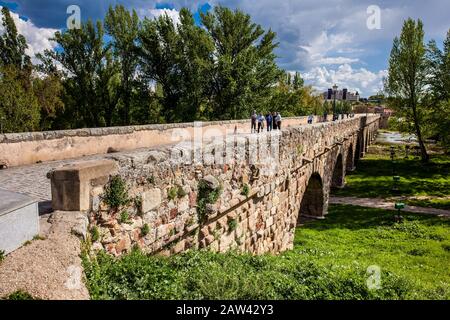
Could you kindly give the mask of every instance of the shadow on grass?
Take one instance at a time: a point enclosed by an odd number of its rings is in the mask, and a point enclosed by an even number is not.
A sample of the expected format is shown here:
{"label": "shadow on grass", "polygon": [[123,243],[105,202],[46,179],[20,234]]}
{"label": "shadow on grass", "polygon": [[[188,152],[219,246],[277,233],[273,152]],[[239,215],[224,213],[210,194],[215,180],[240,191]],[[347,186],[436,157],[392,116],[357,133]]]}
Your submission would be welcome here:
{"label": "shadow on grass", "polygon": [[[393,218],[397,211],[392,211],[380,209],[370,208],[348,205],[330,205],[328,213],[325,220],[314,221],[306,223],[302,228],[314,230],[344,229],[353,230],[376,228],[382,226],[389,226],[395,223]],[[438,224],[450,227],[450,219],[440,218],[435,216],[402,212],[402,215],[408,220],[416,220],[425,225],[436,225]]]}
{"label": "shadow on grass", "polygon": [[[429,164],[423,164],[418,160],[398,160],[395,166],[396,175],[400,176],[400,181],[398,185],[401,195],[409,196],[414,195],[419,195],[442,196],[448,195],[450,188],[450,158],[436,155]],[[373,157],[375,155],[369,155],[369,157],[358,162],[357,171],[347,174],[347,184],[345,188],[333,193],[340,196],[381,197],[397,195],[392,193],[393,181],[393,166],[390,159]]]}

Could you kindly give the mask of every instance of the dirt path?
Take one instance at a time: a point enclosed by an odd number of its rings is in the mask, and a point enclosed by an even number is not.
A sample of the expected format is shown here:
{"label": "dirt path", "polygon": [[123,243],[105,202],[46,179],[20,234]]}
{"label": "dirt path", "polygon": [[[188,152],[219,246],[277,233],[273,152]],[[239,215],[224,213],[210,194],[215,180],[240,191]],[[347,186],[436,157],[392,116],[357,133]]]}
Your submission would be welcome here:
{"label": "dirt path", "polygon": [[82,300],[89,299],[89,294],[83,282],[83,272],[80,255],[81,240],[74,234],[82,234],[86,232],[88,220],[84,215],[78,212],[56,212],[45,218],[41,218],[41,236],[45,236],[45,240],[35,240],[10,254],[0,264],[0,298],[7,296],[16,291],[21,290],[31,294],[34,298],[57,300]]}
{"label": "dirt path", "polygon": [[[380,198],[368,198],[346,197],[337,197],[331,196],[329,200],[329,204],[340,204],[353,205],[365,207],[376,208],[390,210],[394,210],[395,202],[391,202]],[[450,211],[441,209],[421,207],[406,205],[402,211],[435,215],[442,217],[450,217]]]}

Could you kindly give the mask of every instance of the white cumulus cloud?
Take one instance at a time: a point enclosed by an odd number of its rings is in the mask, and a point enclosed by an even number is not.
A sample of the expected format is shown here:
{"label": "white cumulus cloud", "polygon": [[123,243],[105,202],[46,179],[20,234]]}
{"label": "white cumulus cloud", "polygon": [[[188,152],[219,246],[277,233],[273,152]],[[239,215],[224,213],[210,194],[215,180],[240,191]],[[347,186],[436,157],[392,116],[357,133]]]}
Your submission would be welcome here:
{"label": "white cumulus cloud", "polygon": [[[40,28],[34,25],[31,20],[25,21],[19,18],[19,15],[11,11],[11,15],[16,25],[18,32],[23,35],[26,39],[28,44],[28,48],[26,52],[33,60],[35,63],[35,55],[47,49],[53,49],[57,46],[55,43],[50,41],[49,38],[52,38],[57,29],[45,28]],[[4,29],[3,25],[0,25],[0,34],[4,34]],[[0,10],[2,8],[0,5]]]}
{"label": "white cumulus cloud", "polygon": [[377,72],[372,72],[364,68],[354,68],[349,64],[344,64],[334,69],[329,68],[322,66],[315,67],[302,75],[306,83],[310,84],[318,90],[325,91],[333,85],[336,84],[341,88],[347,88],[352,91],[357,91],[367,96],[379,92],[383,87],[383,79],[387,74],[387,70],[381,70]]}
{"label": "white cumulus cloud", "polygon": [[143,9],[139,10],[139,15],[142,17],[157,18],[162,15],[166,15],[171,18],[175,25],[179,24],[180,22],[180,18],[179,13],[180,12],[175,9]]}

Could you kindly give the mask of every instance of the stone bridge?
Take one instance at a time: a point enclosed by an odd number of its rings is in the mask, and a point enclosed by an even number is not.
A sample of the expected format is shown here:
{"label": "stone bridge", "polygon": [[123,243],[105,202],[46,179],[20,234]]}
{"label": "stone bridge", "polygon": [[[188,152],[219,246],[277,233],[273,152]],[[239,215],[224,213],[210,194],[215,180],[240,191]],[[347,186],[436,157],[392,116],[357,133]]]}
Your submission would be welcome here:
{"label": "stone bridge", "polygon": [[[331,122],[324,122],[308,125],[305,118],[284,119],[284,130],[258,134],[249,134],[247,122],[208,123],[200,127],[193,124],[110,129],[82,129],[68,133],[40,133],[3,136],[0,140],[0,155],[7,166],[21,165],[38,161],[59,160],[81,155],[73,152],[81,152],[86,155],[104,154],[88,161],[67,161],[66,165],[50,171],[53,210],[83,211],[89,216],[91,232],[99,239],[92,245],[95,250],[106,250],[116,256],[126,252],[135,244],[150,253],[173,254],[192,248],[207,248],[217,251],[235,249],[256,254],[281,252],[292,248],[295,230],[301,217],[324,219],[327,213],[330,189],[344,186],[346,172],[353,170],[374,139],[380,123],[380,116],[368,114]],[[114,199],[118,194],[107,190],[117,190],[125,186],[126,201],[114,206]],[[175,144],[169,138],[175,136],[184,138]],[[117,130],[109,136],[106,130]]]}

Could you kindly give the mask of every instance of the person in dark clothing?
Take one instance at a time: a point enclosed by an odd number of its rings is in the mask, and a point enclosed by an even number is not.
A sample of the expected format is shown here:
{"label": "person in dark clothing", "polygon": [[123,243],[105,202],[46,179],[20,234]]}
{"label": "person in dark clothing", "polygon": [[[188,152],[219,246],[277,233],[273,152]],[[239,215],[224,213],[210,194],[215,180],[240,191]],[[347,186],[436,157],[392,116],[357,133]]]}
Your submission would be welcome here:
{"label": "person in dark clothing", "polygon": [[272,120],[273,126],[272,124],[273,130],[277,130],[276,116],[277,114],[278,113],[274,112],[272,114]]}
{"label": "person in dark clothing", "polygon": [[257,116],[256,111],[253,111],[253,112],[251,116],[251,133],[252,133],[256,132],[256,128]]}
{"label": "person in dark clothing", "polygon": [[267,129],[268,133],[270,131],[272,131],[273,123],[273,119],[271,113],[267,113],[265,118],[266,118]]}

